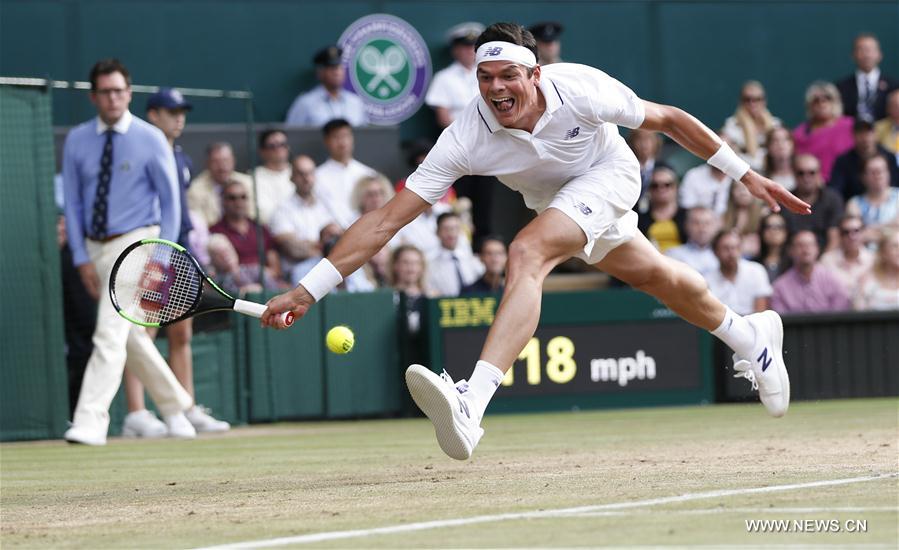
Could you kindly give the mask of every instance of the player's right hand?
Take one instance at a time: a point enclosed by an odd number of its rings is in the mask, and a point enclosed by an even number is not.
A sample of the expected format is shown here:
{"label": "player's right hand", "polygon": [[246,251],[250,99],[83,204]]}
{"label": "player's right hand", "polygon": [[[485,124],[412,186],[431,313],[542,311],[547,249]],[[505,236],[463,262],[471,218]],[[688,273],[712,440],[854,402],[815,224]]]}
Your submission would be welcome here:
{"label": "player's right hand", "polygon": [[267,307],[261,318],[261,326],[282,330],[287,328],[282,319],[281,314],[291,310],[294,315],[294,322],[302,318],[309,309],[315,302],[314,298],[308,293],[304,287],[299,285],[293,289],[271,299],[266,303]]}
{"label": "player's right hand", "polygon": [[750,169],[743,177],[741,181],[746,187],[752,195],[764,201],[772,212],[779,212],[781,204],[791,212],[802,215],[812,214],[810,205],[801,200],[781,185],[759,174]]}
{"label": "player's right hand", "polygon": [[94,265],[92,262],[88,262],[77,267],[82,283],[88,293],[95,301],[99,300],[100,292],[100,281]]}

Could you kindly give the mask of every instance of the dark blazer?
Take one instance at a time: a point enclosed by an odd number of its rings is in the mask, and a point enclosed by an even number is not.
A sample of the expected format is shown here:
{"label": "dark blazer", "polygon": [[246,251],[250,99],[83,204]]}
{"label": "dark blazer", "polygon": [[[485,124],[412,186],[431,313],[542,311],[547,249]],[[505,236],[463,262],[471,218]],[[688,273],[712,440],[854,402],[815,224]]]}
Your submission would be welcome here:
{"label": "dark blazer", "polygon": [[[845,115],[853,117],[857,117],[857,106],[859,98],[855,73],[837,82],[836,85],[841,95]],[[899,81],[886,76],[882,72],[875,93],[874,106],[874,121],[882,119],[886,116],[886,98],[889,93],[899,87]]]}
{"label": "dark blazer", "polygon": [[[834,164],[828,186],[842,196],[845,202],[854,196],[865,193],[865,189],[860,175],[861,159],[854,148],[837,158]],[[878,153],[886,158],[889,169],[891,186],[899,187],[899,166],[893,161],[894,155],[878,144]]]}

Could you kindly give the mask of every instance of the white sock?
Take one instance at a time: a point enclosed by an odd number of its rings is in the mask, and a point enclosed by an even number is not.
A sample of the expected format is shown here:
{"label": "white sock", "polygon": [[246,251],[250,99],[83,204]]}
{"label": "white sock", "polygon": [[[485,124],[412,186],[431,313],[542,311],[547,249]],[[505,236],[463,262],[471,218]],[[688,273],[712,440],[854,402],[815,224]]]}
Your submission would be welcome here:
{"label": "white sock", "polygon": [[729,307],[725,306],[726,310],[725,318],[720,326],[711,333],[717,337],[730,347],[739,357],[748,357],[752,354],[756,337],[755,330],[745,318],[737,314],[733,311]]}
{"label": "white sock", "polygon": [[478,419],[482,418],[488,404],[504,377],[504,373],[495,366],[483,360],[479,360],[476,364],[474,371],[468,381],[469,389],[473,396],[473,401],[477,408]]}

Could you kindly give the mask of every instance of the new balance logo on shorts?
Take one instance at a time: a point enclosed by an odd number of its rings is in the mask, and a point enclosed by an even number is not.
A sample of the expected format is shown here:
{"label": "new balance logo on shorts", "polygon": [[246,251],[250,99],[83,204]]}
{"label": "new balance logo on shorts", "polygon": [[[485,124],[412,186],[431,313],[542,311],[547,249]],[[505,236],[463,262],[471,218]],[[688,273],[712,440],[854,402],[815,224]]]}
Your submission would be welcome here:
{"label": "new balance logo on shorts", "polygon": [[770,365],[774,357],[769,357],[767,347],[763,351],[757,359],[757,360],[762,366],[763,373]]}
{"label": "new balance logo on shorts", "polygon": [[575,205],[581,212],[584,216],[592,214],[592,209],[587,206],[587,205],[580,201],[575,201]]}
{"label": "new balance logo on shorts", "polygon": [[502,51],[503,47],[491,47],[484,51],[484,55],[487,56],[495,56],[499,55]]}
{"label": "new balance logo on shorts", "polygon": [[565,140],[573,139],[575,137],[579,135],[580,128],[579,126],[574,128],[567,131],[565,135]]}

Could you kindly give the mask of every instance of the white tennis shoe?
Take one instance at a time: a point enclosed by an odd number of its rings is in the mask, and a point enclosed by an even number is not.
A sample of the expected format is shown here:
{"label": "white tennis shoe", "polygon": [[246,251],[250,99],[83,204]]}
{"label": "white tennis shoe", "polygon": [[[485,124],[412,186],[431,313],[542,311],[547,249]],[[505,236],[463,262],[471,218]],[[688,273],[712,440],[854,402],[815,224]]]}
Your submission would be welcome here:
{"label": "white tennis shoe", "polygon": [[214,418],[211,414],[211,410],[201,405],[196,405],[184,412],[186,417],[198,433],[203,432],[223,432],[230,430],[230,425],[228,422]]}
{"label": "white tennis shoe", "polygon": [[177,413],[169,416],[164,416],[164,421],[168,429],[168,436],[173,438],[184,439],[192,439],[196,438],[197,434],[196,430],[186,417],[184,413]]}
{"label": "white tennis shoe", "polygon": [[756,330],[756,345],[750,358],[744,358],[733,354],[735,377],[744,377],[750,381],[754,390],[758,390],[760,399],[771,416],[780,417],[786,413],[790,403],[790,382],[783,358],[783,327],[780,315],[770,310],[749,315],[745,318]]}
{"label": "white tennis shoe", "polygon": [[104,446],[107,442],[106,433],[80,426],[72,424],[64,435],[64,439],[70,443],[80,444],[94,446]]}
{"label": "white tennis shoe", "polygon": [[124,420],[122,428],[122,436],[134,438],[160,438],[165,437],[168,433],[168,427],[151,412],[145,409],[134,411],[127,414]]}
{"label": "white tennis shoe", "polygon": [[445,370],[440,376],[421,365],[413,364],[407,370],[405,376],[407,385],[416,404],[433,423],[438,442],[442,450],[450,457],[459,460],[467,460],[485,432],[479,425],[476,411],[467,394],[469,390],[465,379],[455,384]]}

